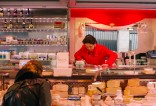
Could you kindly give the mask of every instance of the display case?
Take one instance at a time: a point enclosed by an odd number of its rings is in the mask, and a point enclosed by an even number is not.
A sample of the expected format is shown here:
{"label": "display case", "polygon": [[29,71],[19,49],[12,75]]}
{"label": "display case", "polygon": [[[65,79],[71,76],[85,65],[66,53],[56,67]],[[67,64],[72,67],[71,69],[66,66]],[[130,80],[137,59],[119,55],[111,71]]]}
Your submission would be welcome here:
{"label": "display case", "polygon": [[[53,76],[53,70],[48,71],[44,71],[43,74],[44,78],[48,79],[51,83],[52,87],[52,94],[58,94],[63,98],[70,98],[71,95],[76,96],[81,96],[82,99],[85,95],[92,97],[92,95],[106,95],[110,93],[112,93],[109,95],[116,95],[117,90],[118,88],[123,91],[121,91],[123,95],[123,99],[126,99],[124,102],[125,104],[130,103],[129,99],[133,98],[130,94],[130,98],[128,98],[128,101],[126,101],[129,96],[125,95],[126,90],[130,88],[131,92],[132,91],[134,101],[137,98],[144,100],[145,97],[147,97],[149,92],[148,88],[153,87],[155,87],[148,84],[155,84],[156,80],[156,75],[154,74],[156,73],[150,74],[142,73],[142,71],[143,67],[140,68],[136,68],[135,70],[131,68],[123,69],[114,69],[99,71],[101,73],[91,71],[91,68],[78,69],[74,68],[73,67],[72,76],[56,76],[58,77]],[[3,89],[3,87],[7,87],[8,84],[12,84],[15,78],[15,76],[18,71],[13,70],[9,71],[8,70],[4,70],[0,73],[5,73],[9,72],[8,76],[3,77],[3,83],[7,86],[2,86]],[[94,84],[95,81],[99,83]],[[101,88],[102,92],[98,89]],[[153,67],[155,73],[155,67],[154,68]],[[96,73],[98,73],[97,75],[96,77]],[[89,105],[84,105],[87,106]]]}

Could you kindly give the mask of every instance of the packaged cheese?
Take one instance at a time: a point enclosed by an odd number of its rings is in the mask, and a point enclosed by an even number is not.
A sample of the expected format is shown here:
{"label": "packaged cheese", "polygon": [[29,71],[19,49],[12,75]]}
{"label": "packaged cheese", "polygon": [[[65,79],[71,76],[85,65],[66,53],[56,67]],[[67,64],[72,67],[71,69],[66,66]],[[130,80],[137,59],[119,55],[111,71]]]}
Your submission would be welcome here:
{"label": "packaged cheese", "polygon": [[68,85],[60,83],[59,83],[55,85],[53,85],[53,90],[56,91],[63,91],[68,92]]}
{"label": "packaged cheese", "polygon": [[132,86],[134,87],[127,86],[125,89],[125,90],[129,90],[131,95],[137,96],[142,95],[146,95],[148,91],[147,87],[145,86],[134,86],[136,87]]}
{"label": "packaged cheese", "polygon": [[85,94],[85,87],[78,87],[79,94]]}
{"label": "packaged cheese", "polygon": [[110,87],[106,88],[106,93],[111,94],[112,94],[116,95],[117,91],[117,90],[121,90],[121,87]]}
{"label": "packaged cheese", "polygon": [[147,88],[152,89],[156,88],[155,87],[155,86],[154,82],[148,82],[147,84]]}
{"label": "packaged cheese", "polygon": [[68,96],[68,92],[55,91],[54,90],[53,94],[57,94],[60,95],[60,98],[67,98]]}
{"label": "packaged cheese", "polygon": [[77,95],[79,92],[79,91],[78,87],[73,87],[72,89],[72,93],[73,95]]}
{"label": "packaged cheese", "polygon": [[107,82],[107,87],[120,87],[120,80],[110,80],[108,81]]}
{"label": "packaged cheese", "polygon": [[135,87],[140,86],[140,79],[136,78],[134,79],[128,79],[128,86]]}
{"label": "packaged cheese", "polygon": [[145,69],[141,71],[142,73],[147,74],[155,74],[155,70],[152,69],[154,68],[143,68]]}

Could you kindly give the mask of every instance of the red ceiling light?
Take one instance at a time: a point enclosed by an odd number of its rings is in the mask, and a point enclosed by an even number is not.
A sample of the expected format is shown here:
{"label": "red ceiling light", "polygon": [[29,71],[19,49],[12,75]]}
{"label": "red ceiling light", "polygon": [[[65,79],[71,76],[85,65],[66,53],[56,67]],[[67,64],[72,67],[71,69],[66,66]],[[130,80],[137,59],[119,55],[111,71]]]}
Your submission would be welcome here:
{"label": "red ceiling light", "polygon": [[110,23],[110,26],[113,27],[116,25],[114,23]]}
{"label": "red ceiling light", "polygon": [[156,10],[131,10],[115,9],[92,9],[86,8],[88,9],[84,8],[72,8],[70,9],[71,17],[82,18],[89,18],[97,22],[102,24],[109,25],[113,22],[115,25],[116,26],[123,26],[132,24],[142,20],[142,19],[147,18],[156,18]]}

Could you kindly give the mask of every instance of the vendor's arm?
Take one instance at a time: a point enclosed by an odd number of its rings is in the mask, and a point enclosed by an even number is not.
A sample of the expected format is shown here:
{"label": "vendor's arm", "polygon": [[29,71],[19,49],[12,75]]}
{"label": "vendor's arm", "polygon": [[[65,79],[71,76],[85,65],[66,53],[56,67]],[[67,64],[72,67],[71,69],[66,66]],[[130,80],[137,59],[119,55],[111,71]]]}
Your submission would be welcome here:
{"label": "vendor's arm", "polygon": [[74,56],[76,60],[84,60],[83,55],[85,51],[84,50],[84,46],[82,46],[81,49],[78,50],[74,55]]}
{"label": "vendor's arm", "polygon": [[105,64],[108,64],[110,68],[111,66],[112,68],[112,64],[114,64],[117,58],[117,54],[111,50],[110,50],[107,48],[106,47],[104,51],[106,52],[106,57],[108,57],[108,59]]}

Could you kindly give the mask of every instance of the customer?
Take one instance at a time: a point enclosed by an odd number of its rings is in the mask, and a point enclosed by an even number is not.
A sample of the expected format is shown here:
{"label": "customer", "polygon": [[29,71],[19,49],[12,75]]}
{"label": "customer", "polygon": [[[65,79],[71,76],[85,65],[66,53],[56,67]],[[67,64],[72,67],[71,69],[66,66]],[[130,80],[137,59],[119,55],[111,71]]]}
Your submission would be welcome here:
{"label": "customer", "polygon": [[22,67],[17,74],[15,79],[15,83],[10,87],[6,93],[3,98],[3,101],[2,106],[51,106],[51,96],[50,92],[51,86],[49,82],[42,78],[41,74],[42,74],[43,67],[42,67],[41,63],[35,60],[30,60],[27,64]]}
{"label": "customer", "polygon": [[102,65],[104,67],[112,67],[112,65],[115,61],[117,57],[117,54],[106,47],[97,43],[96,39],[91,35],[89,34],[90,35],[86,35],[82,42],[83,42],[83,46],[74,54],[76,55],[74,55],[76,60],[82,60],[86,62],[84,63],[95,65]]}

